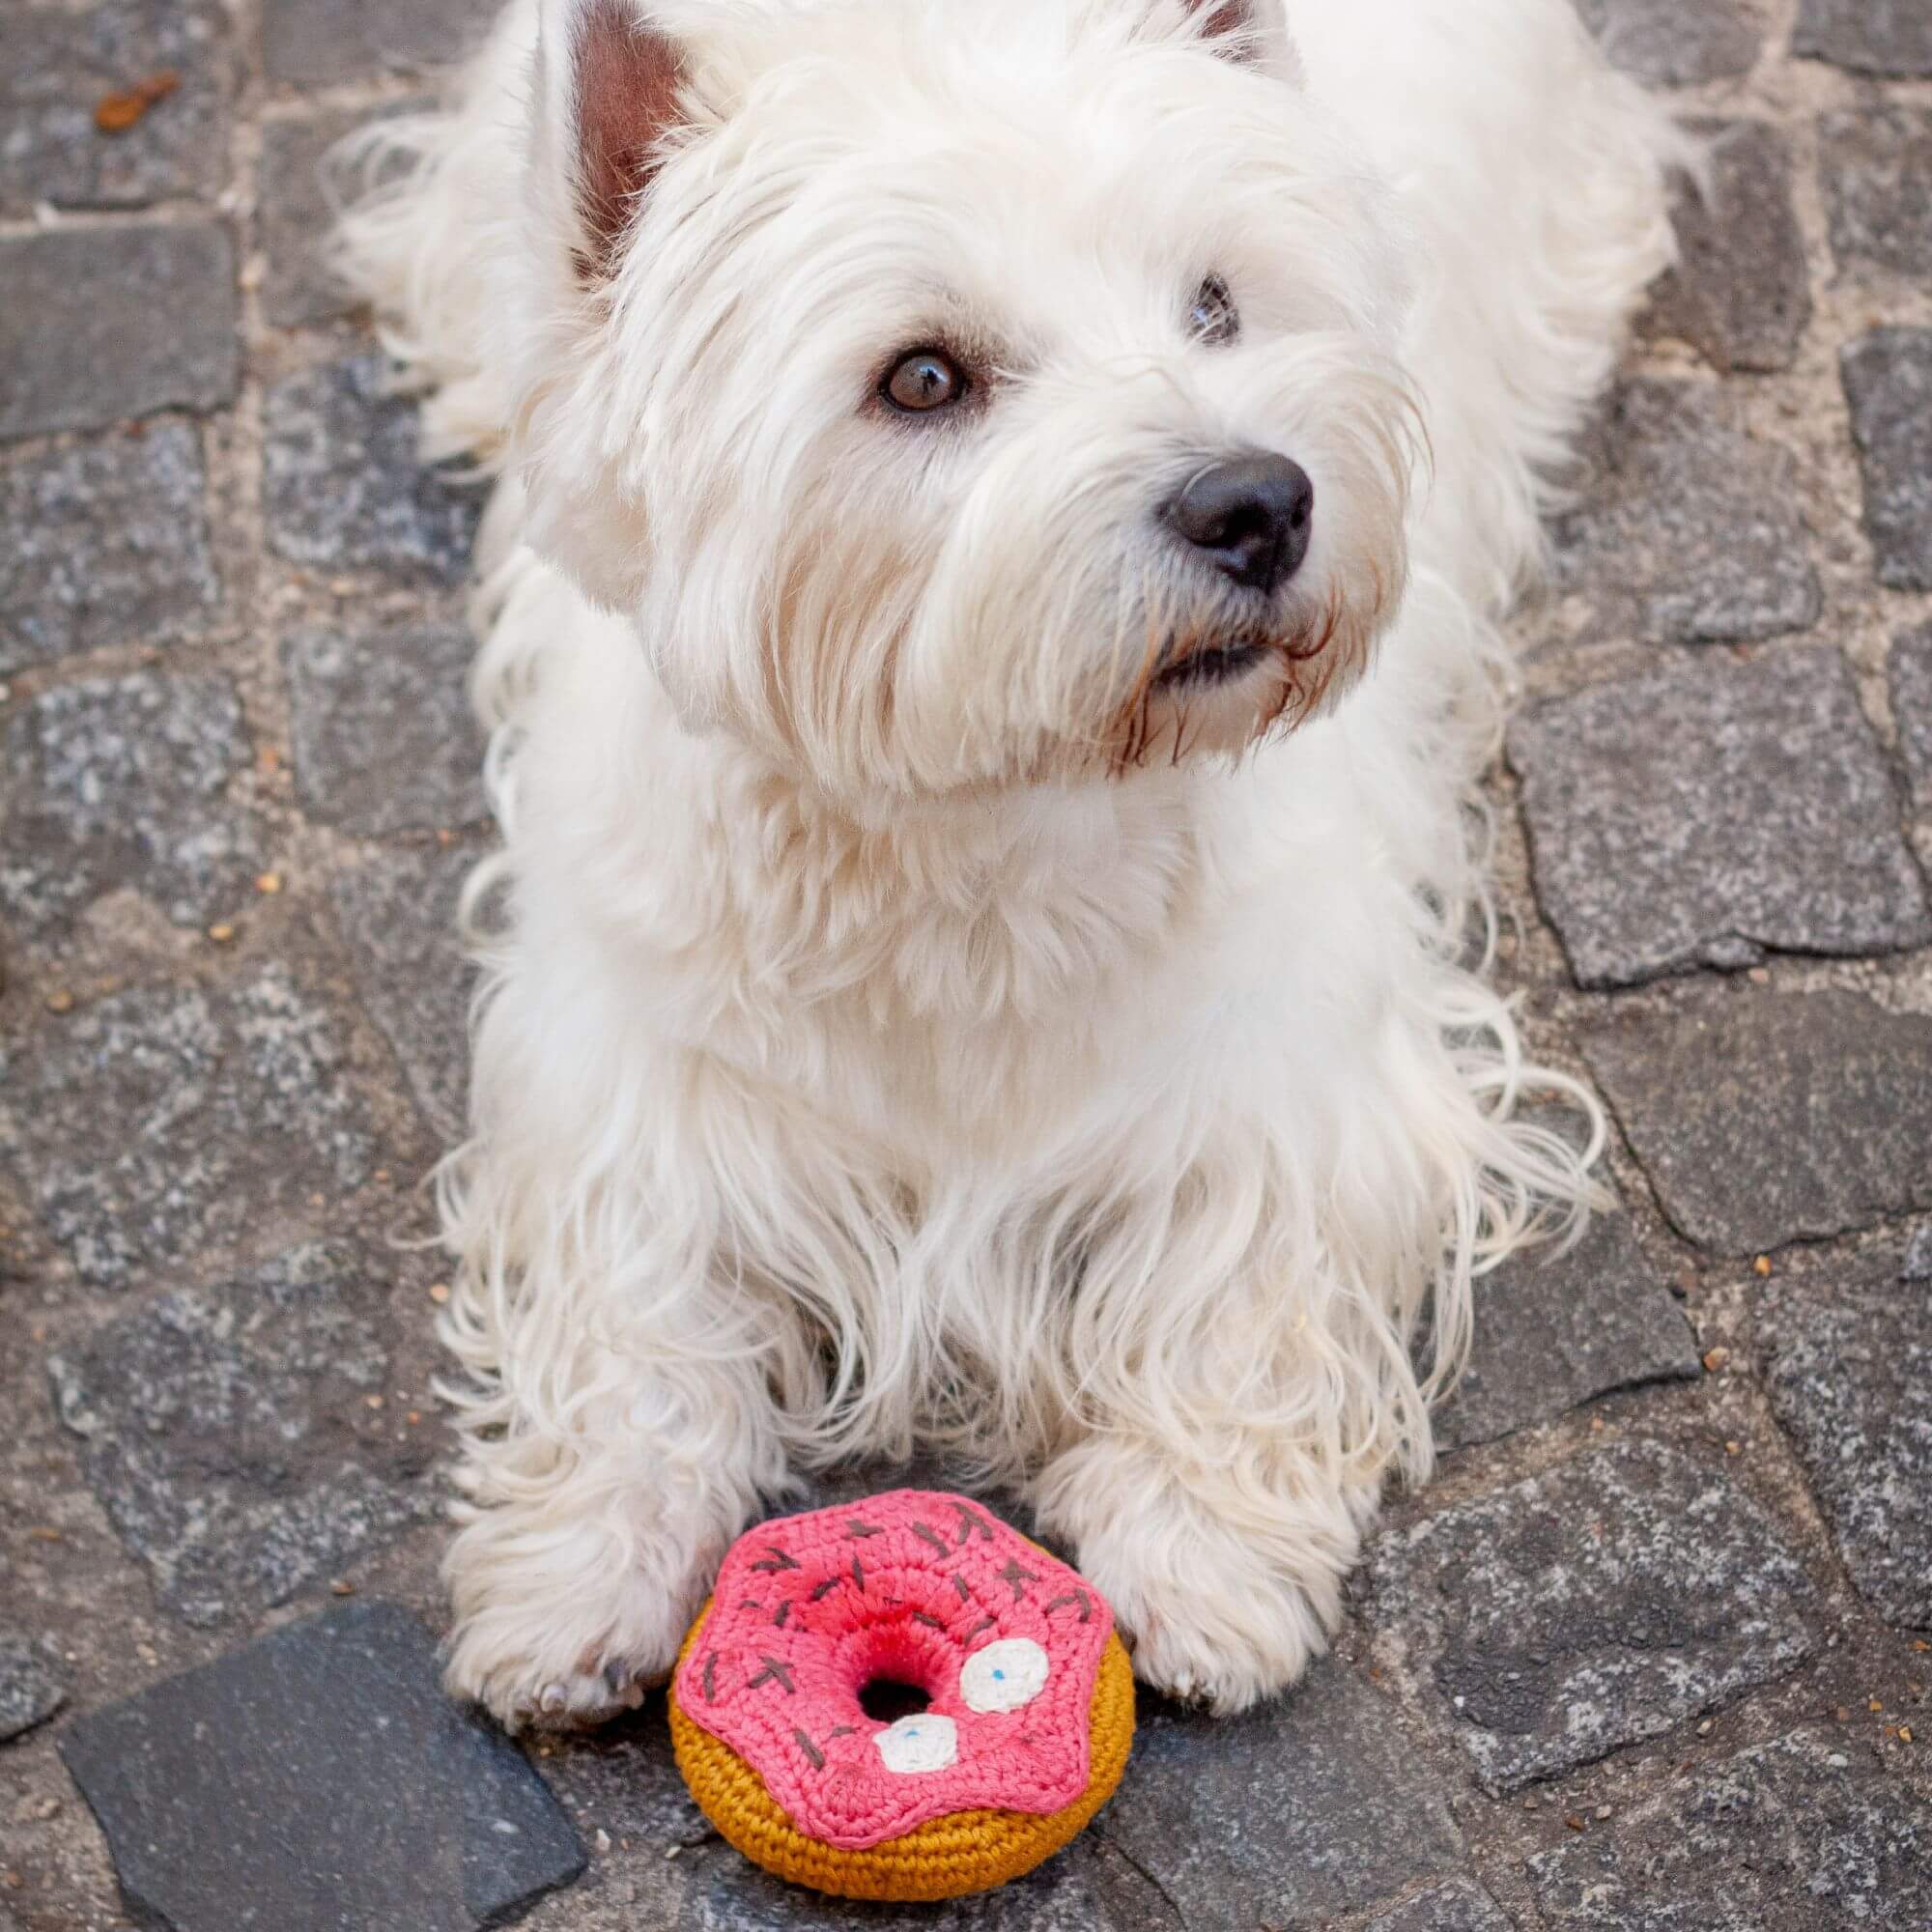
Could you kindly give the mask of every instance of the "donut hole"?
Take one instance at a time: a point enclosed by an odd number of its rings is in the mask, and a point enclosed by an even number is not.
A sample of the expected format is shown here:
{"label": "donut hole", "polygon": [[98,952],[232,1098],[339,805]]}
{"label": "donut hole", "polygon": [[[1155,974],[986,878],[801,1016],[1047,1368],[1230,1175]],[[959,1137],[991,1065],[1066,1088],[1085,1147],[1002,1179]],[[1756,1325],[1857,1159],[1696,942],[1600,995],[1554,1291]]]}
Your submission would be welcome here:
{"label": "donut hole", "polygon": [[890,1725],[906,1718],[921,1715],[931,1706],[931,1695],[925,1689],[903,1679],[886,1675],[873,1675],[862,1685],[857,1695],[860,1706],[868,1719]]}

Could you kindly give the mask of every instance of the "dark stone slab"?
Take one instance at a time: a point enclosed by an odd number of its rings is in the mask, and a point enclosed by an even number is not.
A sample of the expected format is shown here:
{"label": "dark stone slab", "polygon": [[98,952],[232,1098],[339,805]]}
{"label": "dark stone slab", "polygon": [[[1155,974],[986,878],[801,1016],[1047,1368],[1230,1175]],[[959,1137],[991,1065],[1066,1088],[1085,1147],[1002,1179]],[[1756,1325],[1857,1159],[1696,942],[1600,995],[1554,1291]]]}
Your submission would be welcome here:
{"label": "dark stone slab", "polygon": [[386,1388],[391,1361],[382,1321],[395,1267],[358,1245],[312,1242],[210,1290],[176,1289],[117,1317],[47,1364],[59,1417],[81,1440],[85,1476],[125,1545],[148,1567],[158,1603],[192,1625],[206,1627],[279,1605],[438,1508],[425,1478],[432,1451],[427,1435],[397,1444],[389,1418],[364,1399]]}
{"label": "dark stone slab", "polygon": [[1366,1932],[1512,1932],[1512,1926],[1488,1892],[1470,1881],[1459,1879],[1421,1894],[1392,1913],[1373,1920]]}
{"label": "dark stone slab", "polygon": [[22,1735],[54,1715],[66,1701],[66,1689],[47,1647],[0,1630],[0,1745]]}
{"label": "dark stone slab", "polygon": [[1932,622],[1897,637],[1889,657],[1889,693],[1900,746],[1919,815],[1932,814]]}
{"label": "dark stone slab", "polygon": [[373,852],[337,879],[332,890],[338,920],[351,951],[359,990],[367,1009],[395,1051],[415,1100],[426,1118],[446,1141],[459,1136],[465,1122],[469,1051],[469,1012],[474,976],[462,952],[457,931],[458,899],[465,880],[480,856],[473,846]]}
{"label": "dark stone slab", "polygon": [[576,1833],[529,1764],[510,1744],[442,1697],[434,1639],[412,1616],[390,1605],[358,1604],[273,1634],[218,1662],[79,1719],[61,1741],[62,1755],[105,1832],[126,1900],[137,1918],[180,1932],[385,1926],[412,1932],[454,1932],[510,1922],[545,1892],[575,1881],[586,1862]]}
{"label": "dark stone slab", "polygon": [[226,988],[151,986],[116,995],[65,1017],[27,1044],[0,1040],[0,1150],[26,1171],[43,1223],[87,1282],[119,1289],[303,1209],[311,1192],[345,1192],[366,1179],[377,1151],[363,1104],[349,1085],[337,1017],[282,964],[270,964]]}
{"label": "dark stone slab", "polygon": [[1932,1208],[1932,1018],[1889,1012],[1862,995],[1833,989],[1792,996],[1713,986],[1690,992],[1665,1009],[1624,1010],[1578,1030],[1579,1044],[1673,1224],[1690,1239],[1721,1253],[1751,1256],[1796,1240],[1848,1233],[1914,1208]]}
{"label": "dark stone slab", "polygon": [[1731,1701],[1745,1690],[1781,1676],[1812,1653],[1815,1593],[1777,1527],[1722,1471],[1658,1444],[1626,1441],[1381,1536],[1372,1555],[1374,1620],[1396,1634],[1417,1677],[1434,1695],[1486,1787],[1497,1794],[1568,1772]]}
{"label": "dark stone slab", "polygon": [[1692,1332],[1682,1312],[1636,1243],[1627,1216],[1620,1211],[1596,1217],[1577,1248],[1561,1253],[1536,1249],[1517,1256],[1476,1285],[1475,1344],[1464,1376],[1435,1420],[1438,1445],[1451,1450],[1491,1441],[1557,1417],[1603,1394],[1658,1380],[1694,1378],[1702,1372]]}
{"label": "dark stone slab", "polygon": [[1777,1420],[1796,1447],[1858,1590],[1879,1614],[1894,1624],[1932,1629],[1932,1288],[1903,1281],[1896,1254],[1846,1282],[1776,1278],[1765,1287],[1759,1309],[1759,1346],[1766,1386]]}
{"label": "dark stone slab", "polygon": [[142,671],[128,677],[54,687],[17,710],[7,727],[5,770],[0,773],[0,918],[36,938],[60,934],[89,904],[112,890],[135,891],[179,926],[203,925],[235,908],[262,865],[262,846],[253,814],[226,795],[251,755],[239,701],[229,681],[216,675],[170,676]]}
{"label": "dark stone slab", "polygon": [[497,11],[492,0],[266,0],[263,16],[264,54],[270,78],[308,86],[326,85],[385,71],[419,71],[456,62],[486,30]]}
{"label": "dark stone slab", "polygon": [[19,461],[0,470],[0,526],[9,535],[0,552],[0,676],[72,653],[127,642],[165,644],[207,624],[220,603],[220,586],[210,552],[203,464],[197,437],[189,425],[153,423],[137,439],[118,435]]}
{"label": "dark stone slab", "polygon": [[1393,1710],[1336,1661],[1319,1663],[1302,1685],[1281,1701],[1232,1720],[1188,1714],[1142,1693],[1140,1724],[1126,1778],[1101,1823],[1102,1833],[1199,1924],[1315,1928],[1462,1861],[1462,1842],[1437,1781],[1417,1761],[1397,1729]]}
{"label": "dark stone slab", "polygon": [[1682,258],[1656,293],[1654,326],[1687,339],[1719,370],[1776,371],[1790,368],[1813,311],[1806,255],[1792,198],[1793,163],[1786,139],[1777,129],[1763,122],[1704,120],[1689,125],[1708,145],[1710,175],[1705,193],[1684,181],[1677,185],[1673,211]]}
{"label": "dark stone slab", "polygon": [[1801,0],[1792,43],[1794,54],[1821,58],[1857,72],[1900,76],[1932,74],[1932,13],[1921,0]]}
{"label": "dark stone slab", "polygon": [[1721,1762],[1646,1801],[1608,1829],[1530,1858],[1526,1867],[1544,1922],[1553,1932],[1849,1932],[1932,1923],[1932,1835],[1924,1804],[1866,1748],[1821,1731],[1804,1731]]}
{"label": "dark stone slab", "polygon": [[104,427],[168,408],[212,411],[234,398],[239,369],[234,259],[228,230],[215,223],[71,228],[0,241],[0,284],[9,294],[0,307],[0,438]]}
{"label": "dark stone slab", "polygon": [[[329,270],[324,252],[335,216],[324,172],[325,158],[338,142],[363,125],[427,106],[421,99],[388,105],[375,112],[330,113],[312,119],[272,121],[265,125],[258,179],[260,201],[259,228],[268,270],[261,290],[264,312],[270,323],[283,327],[323,323],[353,312],[358,300]],[[376,170],[374,182],[392,177],[393,168]]]}
{"label": "dark stone slab", "polygon": [[[230,75],[225,14],[212,0],[104,0],[77,11],[54,7],[14,7],[7,10],[5,58],[0,60],[0,207],[19,214],[39,201],[71,208],[130,208],[175,197],[213,197],[226,179]],[[94,110],[100,99],[163,71],[178,75],[179,86],[125,131],[107,134],[95,127]]]}
{"label": "dark stone slab", "polygon": [[1821,613],[1822,594],[1800,508],[1804,496],[1789,453],[1752,439],[1737,426],[1735,399],[1716,385],[1640,378],[1627,384],[1585,442],[1575,508],[1553,520],[1551,529],[1556,585],[1588,601],[1593,614],[1589,636],[1637,637],[1652,642],[1747,641],[1808,627]]}
{"label": "dark stone slab", "polygon": [[1877,328],[1841,351],[1841,368],[1863,481],[1865,526],[1874,549],[1878,581],[1891,589],[1932,589],[1932,328]]}
{"label": "dark stone slab", "polygon": [[1576,0],[1579,14],[1616,66],[1652,84],[1685,84],[1746,74],[1754,66],[1763,37],[1752,9],[1743,0],[1699,0],[1692,6],[1682,0]]}
{"label": "dark stone slab", "polygon": [[1855,956],[1914,948],[1932,937],[1924,886],[1902,831],[1893,782],[1843,656],[1832,646],[1780,650],[1747,665],[1710,659],[1671,662],[1629,679],[1546,701],[1523,713],[1509,733],[1510,760],[1521,775],[1538,900],[1560,935],[1579,984],[1622,987],[1702,965],[1740,969],[1774,952]]}
{"label": "dark stone slab", "polygon": [[1932,279],[1932,112],[1866,103],[1855,111],[1826,116],[1821,125],[1821,164],[1833,250],[1841,269],[1874,268],[1903,276]]}
{"label": "dark stone slab", "polygon": [[361,355],[291,375],[270,389],[265,404],[265,508],[270,548],[293,563],[338,571],[378,570],[412,580],[456,582],[465,575],[482,498],[476,490],[456,488],[445,476],[425,468],[419,455],[416,408],[409,399],[384,392],[385,364],[379,355]]}
{"label": "dark stone slab", "polygon": [[466,679],[476,642],[462,625],[415,625],[348,636],[333,630],[306,630],[285,639],[281,655],[291,699],[295,778],[299,801],[310,815],[353,833],[373,835],[467,825],[488,816],[481,780],[483,741],[469,703]]}

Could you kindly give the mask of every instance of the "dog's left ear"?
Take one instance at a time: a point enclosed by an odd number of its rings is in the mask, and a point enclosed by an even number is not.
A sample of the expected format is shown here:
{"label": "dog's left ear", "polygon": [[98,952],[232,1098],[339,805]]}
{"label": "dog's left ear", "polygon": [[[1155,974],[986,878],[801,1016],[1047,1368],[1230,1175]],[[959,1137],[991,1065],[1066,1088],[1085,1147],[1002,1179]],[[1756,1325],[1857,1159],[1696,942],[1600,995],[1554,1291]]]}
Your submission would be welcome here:
{"label": "dog's left ear", "polygon": [[1195,21],[1198,36],[1224,56],[1299,83],[1302,77],[1301,65],[1288,26],[1283,0],[1180,0],[1181,11]]}
{"label": "dog's left ear", "polygon": [[661,159],[661,143],[677,123],[686,70],[683,49],[642,0],[542,0],[538,55],[536,152],[539,194],[552,204],[550,212],[570,238],[572,259],[580,279],[592,282],[607,277]]}

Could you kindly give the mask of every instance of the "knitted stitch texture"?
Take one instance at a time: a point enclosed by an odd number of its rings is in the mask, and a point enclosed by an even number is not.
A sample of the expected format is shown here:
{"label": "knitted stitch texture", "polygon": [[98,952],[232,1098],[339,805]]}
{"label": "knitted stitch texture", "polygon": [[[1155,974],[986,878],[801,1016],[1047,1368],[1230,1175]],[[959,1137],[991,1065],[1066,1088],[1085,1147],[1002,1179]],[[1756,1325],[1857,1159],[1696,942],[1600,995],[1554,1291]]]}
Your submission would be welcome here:
{"label": "knitted stitch texture", "polygon": [[[671,1720],[680,1764],[700,1804],[730,1843],[782,1876],[848,1896],[907,1900],[959,1895],[1016,1876],[1070,1840],[1112,1793],[1124,1767],[1134,1720],[1131,1671],[1105,1603],[1069,1568],[964,1498],[906,1491],[853,1507],[781,1520],[753,1531],[727,1555],[715,1596],[690,1635],[673,1680]],[[859,1692],[881,1677],[917,1688],[930,1699],[926,1710],[890,1724],[866,1715]]]}

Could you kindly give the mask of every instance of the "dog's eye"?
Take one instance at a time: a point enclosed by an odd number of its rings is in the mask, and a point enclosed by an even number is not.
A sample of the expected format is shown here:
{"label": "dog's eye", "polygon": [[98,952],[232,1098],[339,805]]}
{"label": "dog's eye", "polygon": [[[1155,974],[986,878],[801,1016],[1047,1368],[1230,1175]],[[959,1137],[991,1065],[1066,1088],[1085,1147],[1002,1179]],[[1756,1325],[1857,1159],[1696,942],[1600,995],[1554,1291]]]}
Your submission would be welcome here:
{"label": "dog's eye", "polygon": [[968,385],[963,373],[948,355],[936,350],[921,350],[905,355],[894,366],[883,384],[881,393],[895,409],[908,413],[925,414],[951,408],[964,396]]}
{"label": "dog's eye", "polygon": [[1240,333],[1240,317],[1227,285],[1219,276],[1209,276],[1202,284],[1194,298],[1189,317],[1190,331],[1201,341],[1211,346],[1221,346],[1235,341]]}

